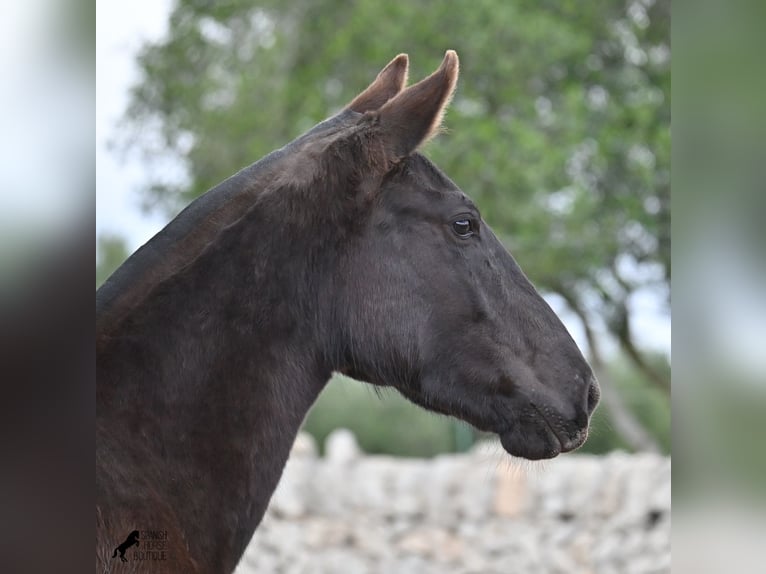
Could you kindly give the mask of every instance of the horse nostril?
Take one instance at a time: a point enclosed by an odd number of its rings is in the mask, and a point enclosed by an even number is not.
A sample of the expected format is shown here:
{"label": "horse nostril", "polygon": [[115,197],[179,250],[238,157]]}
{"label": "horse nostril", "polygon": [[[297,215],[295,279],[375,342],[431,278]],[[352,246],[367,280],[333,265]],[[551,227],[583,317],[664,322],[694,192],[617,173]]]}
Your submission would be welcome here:
{"label": "horse nostril", "polygon": [[589,416],[593,413],[599,401],[600,397],[600,389],[596,378],[592,375],[590,384],[588,389],[587,404],[587,411]]}

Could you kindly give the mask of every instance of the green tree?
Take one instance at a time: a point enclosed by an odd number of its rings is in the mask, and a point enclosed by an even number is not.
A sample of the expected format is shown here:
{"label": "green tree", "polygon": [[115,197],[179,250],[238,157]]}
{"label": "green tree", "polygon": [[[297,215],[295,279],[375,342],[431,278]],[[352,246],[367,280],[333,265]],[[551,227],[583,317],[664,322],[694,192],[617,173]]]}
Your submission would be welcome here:
{"label": "green tree", "polygon": [[122,264],[129,254],[127,246],[123,238],[119,236],[111,234],[102,234],[97,239],[96,289],[100,286],[118,266]]}
{"label": "green tree", "polygon": [[605,386],[605,404],[625,426],[619,430],[635,448],[655,447],[611,383],[596,331],[606,331],[647,381],[669,396],[669,369],[650,360],[635,342],[633,300],[648,289],[669,299],[670,264],[670,113],[669,0],[595,0],[591,2],[533,0],[457,2],[393,2],[321,0],[285,2],[178,0],[171,14],[167,38],[144,46],[139,58],[142,80],[134,87],[126,121],[132,135],[126,143],[150,159],[169,155],[184,164],[187,177],[169,182],[158,171],[143,197],[147,206],[171,214],[209,188],[341,108],[374,77],[380,67],[398,52],[410,53],[413,78],[421,78],[437,66],[446,48],[456,49],[462,61],[459,89],[446,121],[450,133],[429,144],[427,152],[469,194],[532,279],[544,292],[558,294],[581,320],[589,339],[591,359]]}

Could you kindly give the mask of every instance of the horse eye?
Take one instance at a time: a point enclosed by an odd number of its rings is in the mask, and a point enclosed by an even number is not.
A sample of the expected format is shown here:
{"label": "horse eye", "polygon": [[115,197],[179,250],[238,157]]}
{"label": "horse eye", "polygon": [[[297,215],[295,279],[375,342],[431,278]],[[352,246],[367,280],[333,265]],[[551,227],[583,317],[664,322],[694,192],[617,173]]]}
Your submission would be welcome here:
{"label": "horse eye", "polygon": [[467,219],[461,219],[453,222],[452,225],[453,230],[459,237],[465,238],[471,236],[474,232],[474,228],[471,220]]}

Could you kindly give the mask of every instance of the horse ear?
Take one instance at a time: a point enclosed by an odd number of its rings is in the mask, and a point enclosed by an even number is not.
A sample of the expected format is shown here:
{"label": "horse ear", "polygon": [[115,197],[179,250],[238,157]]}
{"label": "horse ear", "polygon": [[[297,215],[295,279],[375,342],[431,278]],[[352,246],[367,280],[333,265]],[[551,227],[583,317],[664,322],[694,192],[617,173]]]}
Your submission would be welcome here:
{"label": "horse ear", "polygon": [[360,113],[377,110],[392,98],[402,91],[407,80],[409,62],[407,54],[399,54],[383,68],[372,83],[347,106],[347,108]]}
{"label": "horse ear", "polygon": [[378,112],[379,122],[388,151],[398,159],[408,156],[438,131],[444,113],[455,90],[459,71],[459,60],[455,51],[448,50],[440,67],[430,76],[401,92],[382,106]]}

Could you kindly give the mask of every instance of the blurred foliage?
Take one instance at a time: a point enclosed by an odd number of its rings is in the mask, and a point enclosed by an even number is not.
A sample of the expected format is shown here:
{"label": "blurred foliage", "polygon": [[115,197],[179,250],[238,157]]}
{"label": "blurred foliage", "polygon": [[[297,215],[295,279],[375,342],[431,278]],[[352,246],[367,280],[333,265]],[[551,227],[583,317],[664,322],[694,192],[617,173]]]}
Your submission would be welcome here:
{"label": "blurred foliage", "polygon": [[[636,295],[649,291],[670,303],[670,0],[594,0],[590,2],[533,0],[457,2],[392,2],[321,0],[287,2],[239,0],[178,0],[171,14],[166,38],[144,46],[139,57],[140,81],[134,86],[125,119],[123,147],[140,152],[154,175],[144,194],[145,207],[171,214],[231,174],[287,142],[344,106],[375,77],[380,68],[400,51],[410,54],[412,81],[424,77],[438,65],[446,48],[456,49],[462,62],[457,94],[445,121],[450,132],[429,144],[426,153],[473,197],[485,217],[541,291],[560,294],[586,326],[608,333],[637,372],[638,386],[654,385],[662,394],[636,408],[637,417],[651,426],[650,405],[667,410],[670,387],[669,369],[658,367],[636,343],[633,321]],[[185,165],[186,177],[168,180],[167,157]],[[625,401],[633,402],[631,386],[626,387]]]}
{"label": "blurred foliage", "polygon": [[428,412],[416,406],[394,391],[386,389],[380,390],[341,375],[335,375],[310,411],[303,428],[315,437],[322,448],[327,435],[336,428],[347,428],[353,431],[362,449],[368,453],[391,454],[402,456],[432,456],[439,453],[456,451],[455,425],[463,424],[448,417]]}
{"label": "blurred foliage", "polygon": [[[676,366],[679,377],[674,392],[674,408],[682,411],[674,427],[675,450],[683,454],[680,466],[674,466],[674,495],[689,496],[690,507],[711,506],[710,502],[727,495],[748,512],[760,511],[761,533],[766,520],[766,459],[763,438],[766,434],[766,262],[766,195],[763,183],[766,178],[766,88],[763,58],[766,42],[761,25],[766,19],[766,3],[749,0],[726,2],[703,1],[679,3],[674,35],[679,63],[675,68],[674,130],[677,135],[673,151],[674,207],[680,216],[674,223],[674,253],[683,266],[673,287],[678,303],[674,311],[678,318]],[[721,510],[715,507],[707,517],[718,532],[728,531],[737,544],[723,552],[726,568],[744,572],[762,570],[762,534],[751,552],[743,553],[739,539],[753,528],[747,520],[721,527]],[[751,556],[758,559],[746,566],[733,566],[729,558]],[[713,537],[705,546],[710,549],[721,542]],[[692,537],[695,550],[700,546],[697,537]]]}

